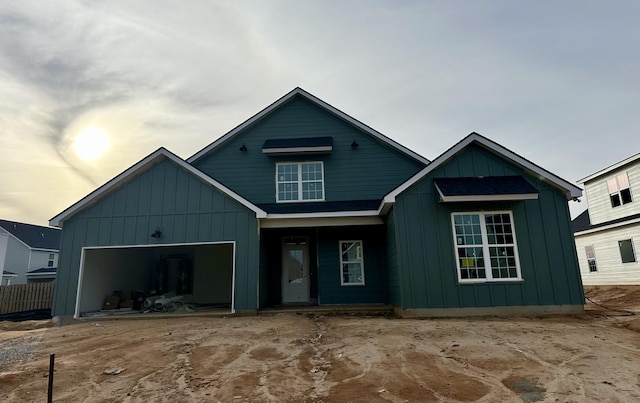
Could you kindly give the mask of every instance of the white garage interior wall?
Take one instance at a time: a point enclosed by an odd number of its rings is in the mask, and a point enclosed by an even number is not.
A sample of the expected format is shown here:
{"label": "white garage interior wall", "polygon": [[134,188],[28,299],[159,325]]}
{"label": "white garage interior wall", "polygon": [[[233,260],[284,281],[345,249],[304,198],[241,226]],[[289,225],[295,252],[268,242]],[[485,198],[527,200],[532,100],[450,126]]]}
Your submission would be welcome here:
{"label": "white garage interior wall", "polygon": [[[193,293],[184,296],[184,303],[211,305],[227,305],[232,308],[233,288],[234,253],[234,243],[216,243],[214,244],[191,244],[164,246],[147,245],[143,246],[123,247],[84,248],[80,272],[75,316],[79,317],[82,313],[101,310],[107,297],[117,291],[130,291],[141,290],[148,294],[155,290],[156,268],[162,257],[187,256],[193,269]],[[175,291],[177,284],[177,260],[168,259],[169,284],[168,291]]]}

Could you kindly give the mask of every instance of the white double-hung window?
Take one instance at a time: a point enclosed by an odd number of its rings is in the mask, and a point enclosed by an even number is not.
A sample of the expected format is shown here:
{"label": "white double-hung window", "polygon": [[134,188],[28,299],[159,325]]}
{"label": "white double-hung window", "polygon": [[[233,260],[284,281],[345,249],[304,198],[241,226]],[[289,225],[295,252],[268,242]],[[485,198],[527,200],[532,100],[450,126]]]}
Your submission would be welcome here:
{"label": "white double-hung window", "polygon": [[457,266],[459,282],[500,281],[516,281],[522,279],[512,214],[508,210],[498,212],[469,212],[452,214],[452,222]]}
{"label": "white double-hung window", "polygon": [[276,164],[276,202],[319,201],[324,200],[324,183],[323,162],[300,162],[298,163],[280,163]]}
{"label": "white double-hung window", "polygon": [[340,253],[341,285],[365,285],[364,275],[364,271],[362,241],[358,240],[354,241],[339,241]]}
{"label": "white double-hung window", "polygon": [[607,185],[610,197],[612,207],[617,207],[622,205],[627,204],[632,202],[632,198],[628,176],[626,171],[608,179],[607,181]]}

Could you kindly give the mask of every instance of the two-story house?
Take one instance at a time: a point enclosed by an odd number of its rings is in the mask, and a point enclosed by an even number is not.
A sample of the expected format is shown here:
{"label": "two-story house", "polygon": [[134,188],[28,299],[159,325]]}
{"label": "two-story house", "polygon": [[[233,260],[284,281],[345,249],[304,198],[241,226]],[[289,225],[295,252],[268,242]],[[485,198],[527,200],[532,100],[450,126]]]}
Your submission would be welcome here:
{"label": "two-story house", "polygon": [[584,285],[640,285],[640,268],[638,250],[640,243],[640,174],[640,153],[626,159],[582,179],[578,183],[584,184],[588,205],[588,209],[573,220],[572,225],[582,278]]}
{"label": "two-story house", "polygon": [[250,314],[271,306],[294,305],[391,304],[399,316],[419,316],[582,312],[583,295],[571,229],[567,202],[581,195],[581,189],[481,135],[472,132],[432,162],[298,87],[185,161],[162,147],[50,220],[51,225],[62,227],[62,246],[53,315],[69,316],[100,309],[106,296],[116,290],[173,291],[193,303],[226,305],[231,313]]}
{"label": "two-story house", "polygon": [[4,220],[0,220],[0,272],[2,272],[2,285],[23,284],[30,282],[53,281],[55,278],[58,259],[61,229]]}

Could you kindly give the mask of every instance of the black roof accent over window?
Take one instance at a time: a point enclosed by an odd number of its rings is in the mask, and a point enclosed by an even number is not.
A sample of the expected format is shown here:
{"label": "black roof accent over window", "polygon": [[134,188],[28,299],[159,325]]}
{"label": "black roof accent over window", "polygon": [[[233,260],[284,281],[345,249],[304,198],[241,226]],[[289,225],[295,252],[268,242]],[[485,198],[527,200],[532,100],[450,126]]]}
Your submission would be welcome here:
{"label": "black roof accent over window", "polygon": [[268,154],[279,154],[302,153],[330,153],[332,149],[333,139],[332,137],[315,137],[313,138],[303,138],[281,139],[267,139],[262,146],[263,153]]}
{"label": "black roof accent over window", "polygon": [[256,205],[268,213],[275,214],[307,213],[326,212],[351,211],[373,210],[377,210],[381,202],[380,200],[357,200],[354,201],[313,202],[293,203],[280,203],[260,204]]}
{"label": "black roof accent over window", "polygon": [[485,196],[516,195],[539,194],[538,190],[523,177],[519,176],[496,176],[474,177],[435,178],[434,182],[442,195],[446,197],[467,196]]}

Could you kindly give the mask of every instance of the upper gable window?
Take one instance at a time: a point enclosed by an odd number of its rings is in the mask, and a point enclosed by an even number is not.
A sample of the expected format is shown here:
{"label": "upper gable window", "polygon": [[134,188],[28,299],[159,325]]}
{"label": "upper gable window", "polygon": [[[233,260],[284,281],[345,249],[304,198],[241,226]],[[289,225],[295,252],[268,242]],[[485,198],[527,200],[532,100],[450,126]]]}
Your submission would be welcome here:
{"label": "upper gable window", "polygon": [[323,162],[302,162],[300,163],[280,163],[276,164],[276,198],[277,202],[317,201],[324,201],[324,185]]}
{"label": "upper gable window", "polygon": [[626,172],[625,172],[608,179],[607,182],[608,192],[609,190],[611,204],[613,208],[632,202],[629,182],[628,177]]}

